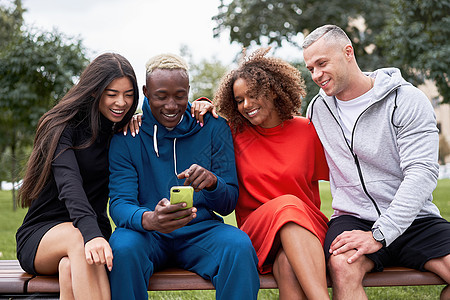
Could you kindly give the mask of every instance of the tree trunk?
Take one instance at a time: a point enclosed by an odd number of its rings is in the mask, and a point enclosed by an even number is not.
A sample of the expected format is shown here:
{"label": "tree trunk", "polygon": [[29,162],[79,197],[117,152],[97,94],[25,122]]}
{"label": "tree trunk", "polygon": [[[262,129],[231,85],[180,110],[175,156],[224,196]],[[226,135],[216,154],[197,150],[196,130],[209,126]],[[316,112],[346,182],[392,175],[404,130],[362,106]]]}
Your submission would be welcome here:
{"label": "tree trunk", "polygon": [[12,191],[13,211],[17,211],[17,205],[15,189],[16,177],[16,140],[15,129],[12,136],[11,151],[11,173]]}

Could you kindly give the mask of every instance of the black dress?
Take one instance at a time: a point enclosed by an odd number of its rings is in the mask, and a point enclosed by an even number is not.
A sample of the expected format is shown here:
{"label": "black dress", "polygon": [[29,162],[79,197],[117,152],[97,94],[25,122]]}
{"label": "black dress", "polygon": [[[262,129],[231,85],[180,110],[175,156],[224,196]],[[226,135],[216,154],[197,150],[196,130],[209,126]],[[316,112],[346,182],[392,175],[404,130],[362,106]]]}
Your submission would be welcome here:
{"label": "black dress", "polygon": [[41,239],[48,230],[58,224],[65,222],[72,222],[74,226],[80,230],[85,243],[96,237],[102,237],[109,239],[111,232],[111,225],[107,213],[109,173],[108,153],[109,143],[113,133],[113,123],[100,114],[100,128],[98,136],[95,142],[87,148],[81,149],[72,149],[73,146],[80,146],[92,137],[87,120],[77,124],[69,124],[63,131],[56,150],[55,155],[67,149],[53,161],[51,177],[37,199],[33,201],[25,217],[22,225],[16,233],[17,251],[17,257],[23,269],[30,274],[37,274],[34,268],[34,261],[37,249]]}

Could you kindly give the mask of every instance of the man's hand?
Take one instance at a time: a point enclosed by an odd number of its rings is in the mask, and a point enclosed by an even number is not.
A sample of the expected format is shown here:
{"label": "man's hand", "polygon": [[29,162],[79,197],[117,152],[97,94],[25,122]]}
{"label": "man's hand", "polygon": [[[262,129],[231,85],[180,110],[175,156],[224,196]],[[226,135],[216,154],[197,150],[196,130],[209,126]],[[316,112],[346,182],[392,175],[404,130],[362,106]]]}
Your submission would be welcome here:
{"label": "man's hand", "polygon": [[105,264],[110,272],[112,270],[112,266],[113,256],[111,248],[108,242],[102,237],[98,237],[88,241],[85,245],[85,254],[88,264],[94,264],[98,265]]}
{"label": "man's hand", "polygon": [[191,111],[192,117],[195,117],[202,127],[203,125],[203,117],[207,112],[211,112],[214,118],[218,118],[218,115],[215,108],[213,104],[207,100],[201,100],[201,98],[194,101],[192,102],[191,107]]}
{"label": "man's hand", "polygon": [[217,185],[217,177],[212,173],[206,169],[196,164],[194,164],[189,167],[190,168],[177,175],[178,179],[186,178],[184,185],[187,186],[189,185],[193,187],[196,192],[197,192],[203,189],[210,190],[214,190]]}
{"label": "man's hand", "polygon": [[142,220],[142,225],[144,229],[149,230],[154,230],[163,233],[169,233],[188,224],[191,220],[195,218],[196,216],[197,209],[194,207],[188,209],[182,210],[186,205],[186,203],[180,203],[172,205],[170,203],[165,197],[156,206],[154,211],[148,211],[143,213]]}
{"label": "man's hand", "polygon": [[338,255],[346,252],[350,250],[356,250],[355,254],[350,257],[347,261],[351,263],[355,262],[358,258],[365,254],[373,253],[377,251],[382,248],[382,244],[374,239],[371,231],[351,230],[353,231],[346,231],[337,236],[330,246],[329,252],[334,255]]}

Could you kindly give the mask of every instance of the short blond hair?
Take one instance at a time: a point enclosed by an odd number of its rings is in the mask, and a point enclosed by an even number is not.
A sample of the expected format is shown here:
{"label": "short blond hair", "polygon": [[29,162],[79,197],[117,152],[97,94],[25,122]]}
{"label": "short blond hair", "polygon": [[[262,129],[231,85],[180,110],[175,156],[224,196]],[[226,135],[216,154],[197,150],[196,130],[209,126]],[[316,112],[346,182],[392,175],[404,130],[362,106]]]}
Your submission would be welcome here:
{"label": "short blond hair", "polygon": [[328,42],[338,43],[342,45],[342,46],[348,44],[353,45],[350,39],[343,29],[335,25],[324,25],[317,28],[304,38],[302,46],[303,49],[306,49],[318,40],[322,38]]}
{"label": "short blond hair", "polygon": [[150,58],[146,64],[146,76],[149,76],[156,69],[167,69],[171,70],[176,69],[184,70],[186,72],[186,76],[188,76],[188,71],[189,67],[185,60],[180,56],[173,54],[167,53],[165,54],[160,54]]}

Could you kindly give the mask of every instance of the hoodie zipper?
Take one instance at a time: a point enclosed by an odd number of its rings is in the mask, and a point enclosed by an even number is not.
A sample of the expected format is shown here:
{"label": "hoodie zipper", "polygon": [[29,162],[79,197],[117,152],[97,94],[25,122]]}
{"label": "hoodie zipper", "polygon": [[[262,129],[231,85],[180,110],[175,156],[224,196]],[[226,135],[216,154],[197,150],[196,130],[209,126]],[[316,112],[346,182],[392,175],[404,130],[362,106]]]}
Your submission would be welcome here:
{"label": "hoodie zipper", "polygon": [[362,187],[364,192],[371,201],[373,204],[377,212],[378,216],[380,216],[381,212],[376,202],[372,196],[371,196],[366,187],[364,179],[359,161],[358,156],[354,152],[353,150],[354,132],[356,125],[362,114],[370,108],[373,104],[368,107],[360,114],[355,122],[355,124],[352,131],[352,145],[350,145],[345,137],[345,135],[342,127],[335,115],[333,113],[327,102],[322,98],[322,99],[330,113],[333,117],[341,130],[342,134],[343,137],[345,142],[348,147],[351,154],[354,159],[355,164],[357,168],[361,184]]}

